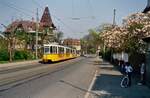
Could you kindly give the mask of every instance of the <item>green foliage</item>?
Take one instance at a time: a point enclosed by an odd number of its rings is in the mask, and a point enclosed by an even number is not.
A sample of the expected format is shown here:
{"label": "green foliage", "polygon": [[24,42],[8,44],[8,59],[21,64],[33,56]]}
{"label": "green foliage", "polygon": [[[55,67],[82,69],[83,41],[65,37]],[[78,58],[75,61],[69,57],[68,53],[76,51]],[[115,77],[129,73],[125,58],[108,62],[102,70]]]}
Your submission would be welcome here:
{"label": "green foliage", "polygon": [[83,36],[85,37],[81,39],[81,43],[82,51],[85,51],[89,54],[95,54],[98,48],[98,47],[101,43],[101,39],[99,35],[99,31],[98,33],[95,29],[90,29],[89,32],[89,34],[85,36]]}
{"label": "green foliage", "polygon": [[34,59],[33,53],[32,55],[30,52],[26,51],[15,51],[14,58],[16,60],[23,60]]}
{"label": "green foliage", "polygon": [[102,57],[104,59],[108,61],[112,60],[111,59],[111,50],[109,49],[104,50],[106,51],[101,51]]}
{"label": "green foliage", "polygon": [[7,43],[5,39],[0,37],[0,51],[2,49],[6,49],[7,47]]}
{"label": "green foliage", "polygon": [[56,33],[55,38],[55,42],[57,42],[61,44],[61,41],[63,37],[63,32],[60,31]]}
{"label": "green foliage", "polygon": [[[21,50],[23,51],[15,51],[14,56],[14,60],[29,60],[34,59],[34,55],[31,53],[27,51]],[[9,54],[7,50],[5,49],[1,50],[0,51],[0,61],[8,61],[9,59]]]}
{"label": "green foliage", "polygon": [[89,47],[88,53],[93,54],[97,53],[96,52],[96,49],[92,47],[90,49]]}
{"label": "green foliage", "polygon": [[139,67],[139,63],[140,65],[145,59],[145,54],[138,53],[136,52],[132,52],[129,57],[129,61],[133,66],[136,72],[137,70],[138,72]]}
{"label": "green foliage", "polygon": [[[144,43],[141,42],[143,35],[142,34],[144,33],[136,31],[138,29],[142,29],[143,28],[143,24],[133,24],[129,26],[128,29],[129,32],[124,40],[125,40],[123,44],[124,48],[123,50],[124,50],[130,53],[137,52],[137,53],[141,53],[144,52],[140,50],[145,50],[146,48],[144,47],[146,47]],[[133,32],[139,32],[137,34]]]}
{"label": "green foliage", "polygon": [[134,30],[139,29],[141,29],[145,26],[142,24],[133,24],[129,26],[128,29],[129,32],[133,33]]}
{"label": "green foliage", "polygon": [[29,38],[30,39],[27,33],[23,31],[16,31],[16,38],[21,41],[25,41],[26,43],[29,42]]}
{"label": "green foliage", "polygon": [[104,23],[100,25],[97,29],[98,32],[110,31],[113,27],[113,25],[109,23]]}
{"label": "green foliage", "polygon": [[1,51],[0,49],[0,61],[8,61],[9,59],[9,54],[7,50],[6,49],[2,49]]}

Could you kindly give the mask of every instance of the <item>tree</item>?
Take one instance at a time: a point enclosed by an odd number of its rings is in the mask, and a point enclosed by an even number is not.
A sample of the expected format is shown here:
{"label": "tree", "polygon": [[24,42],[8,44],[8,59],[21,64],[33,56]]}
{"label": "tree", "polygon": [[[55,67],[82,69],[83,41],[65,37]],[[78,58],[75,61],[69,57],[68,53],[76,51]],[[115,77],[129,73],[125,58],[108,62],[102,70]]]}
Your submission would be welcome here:
{"label": "tree", "polygon": [[60,45],[63,37],[63,32],[62,31],[58,31],[57,33],[56,31],[55,38],[55,42],[58,42]]}
{"label": "tree", "polygon": [[101,38],[99,36],[99,32],[98,32],[94,29],[90,29],[89,32],[89,34],[85,36],[81,39],[81,43],[82,51],[85,51],[87,53],[96,53],[98,49],[98,47],[99,47],[101,42]]}
{"label": "tree", "polygon": [[2,32],[0,34],[0,50],[7,49],[7,44],[6,46],[7,42],[6,44],[6,39]]}
{"label": "tree", "polygon": [[102,42],[101,38],[100,37],[99,32],[98,32],[95,30],[90,29],[89,32],[89,36],[91,36],[90,42],[92,43],[90,44],[93,44],[95,49],[98,50],[98,48]]}

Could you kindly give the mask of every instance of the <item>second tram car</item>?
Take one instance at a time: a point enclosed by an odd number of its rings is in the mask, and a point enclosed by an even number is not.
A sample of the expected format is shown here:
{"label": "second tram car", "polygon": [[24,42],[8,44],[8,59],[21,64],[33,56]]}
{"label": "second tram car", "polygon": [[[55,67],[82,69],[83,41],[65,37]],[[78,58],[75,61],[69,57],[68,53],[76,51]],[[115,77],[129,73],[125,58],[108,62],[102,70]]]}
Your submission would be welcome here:
{"label": "second tram car", "polygon": [[42,60],[44,63],[49,62],[53,62],[65,60],[73,58],[76,58],[78,55],[77,50],[72,48],[63,46],[61,45],[49,44],[45,44],[44,47],[44,52]]}

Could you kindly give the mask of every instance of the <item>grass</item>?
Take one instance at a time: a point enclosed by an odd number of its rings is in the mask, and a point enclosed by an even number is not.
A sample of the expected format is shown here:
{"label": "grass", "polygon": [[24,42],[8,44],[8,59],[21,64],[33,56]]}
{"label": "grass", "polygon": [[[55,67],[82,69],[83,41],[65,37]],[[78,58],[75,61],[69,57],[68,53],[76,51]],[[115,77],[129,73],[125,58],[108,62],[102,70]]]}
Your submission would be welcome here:
{"label": "grass", "polygon": [[[15,60],[11,62],[11,63],[15,62],[19,62],[26,61],[37,60],[35,59],[29,59],[27,60]],[[0,61],[0,64],[3,64],[10,63],[9,61]]]}
{"label": "grass", "polygon": [[0,61],[0,65],[1,64],[9,63],[9,61]]}

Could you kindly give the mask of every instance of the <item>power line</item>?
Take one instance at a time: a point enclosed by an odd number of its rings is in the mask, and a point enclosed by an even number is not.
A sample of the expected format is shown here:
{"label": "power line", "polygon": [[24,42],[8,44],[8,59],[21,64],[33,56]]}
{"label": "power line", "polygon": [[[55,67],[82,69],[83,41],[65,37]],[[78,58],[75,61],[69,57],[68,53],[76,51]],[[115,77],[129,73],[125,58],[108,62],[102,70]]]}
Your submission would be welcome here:
{"label": "power line", "polygon": [[[72,32],[74,32],[76,31],[71,28],[69,27],[71,26],[69,26],[62,21],[61,19],[56,16],[52,14],[51,14],[55,19],[61,23],[66,27]],[[34,3],[42,9],[44,8],[37,2],[38,1],[32,0],[33,2]]]}
{"label": "power line", "polygon": [[35,12],[21,7],[9,2],[6,2],[9,4],[16,7],[21,10],[26,11],[28,14],[29,12],[33,14],[34,12],[35,14]]}
{"label": "power line", "polygon": [[7,2],[7,3],[3,1],[2,0],[0,4],[3,5],[3,4],[10,8],[11,8],[19,12],[23,13],[23,14],[28,16],[29,18],[29,16],[32,17],[33,17],[33,16],[21,10],[22,9],[24,8],[19,8],[17,7],[13,4]]}
{"label": "power line", "polygon": [[31,0],[34,4],[38,6],[43,10],[44,9],[42,5],[41,7],[41,4],[34,0]]}
{"label": "power line", "polygon": [[70,31],[75,32],[75,29],[74,31],[71,27],[70,29],[70,26],[66,25],[61,19],[54,15],[51,16],[54,16],[55,20],[56,19],[69,29]]}
{"label": "power line", "polygon": [[90,9],[92,14],[91,18],[94,19],[95,19],[94,10],[92,4],[90,0],[87,0],[89,7],[89,11]]}
{"label": "power line", "polygon": [[[34,17],[31,15],[29,14],[29,12],[33,14],[33,12],[29,10],[16,6],[16,5],[9,2],[9,3],[8,2],[6,3],[6,2],[3,2],[1,1],[1,3],[0,4],[3,5],[3,6],[6,5],[7,7],[11,8],[19,12],[23,13],[25,15],[29,17]],[[72,29],[72,28],[69,27],[69,26],[64,23],[61,19],[54,15],[51,15],[54,16],[54,17],[58,21],[61,22],[63,25],[66,26],[70,31],[74,32],[75,30]],[[40,6],[41,9],[43,9],[43,7],[39,3],[34,0],[32,0],[36,5]],[[28,11],[28,13],[27,12],[24,12],[25,10]],[[5,4],[3,5],[3,4]],[[23,10],[23,11],[22,10]]]}

